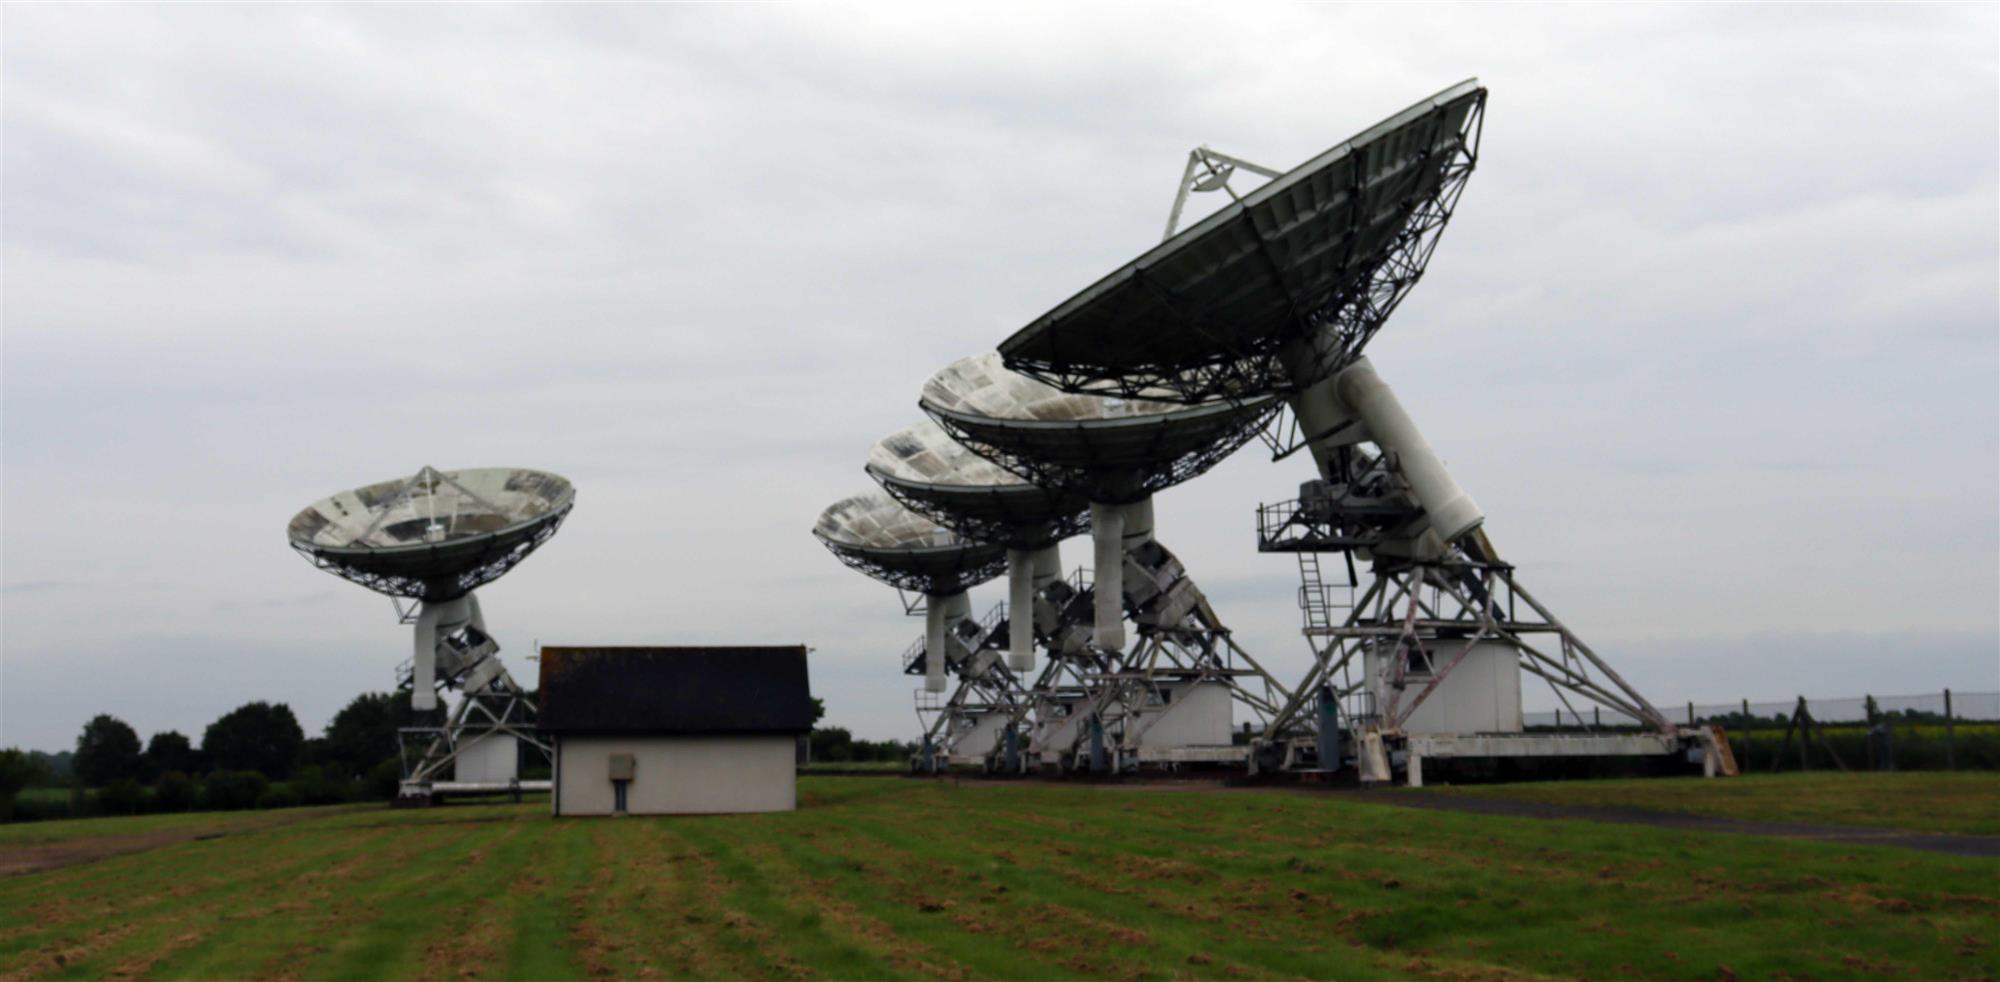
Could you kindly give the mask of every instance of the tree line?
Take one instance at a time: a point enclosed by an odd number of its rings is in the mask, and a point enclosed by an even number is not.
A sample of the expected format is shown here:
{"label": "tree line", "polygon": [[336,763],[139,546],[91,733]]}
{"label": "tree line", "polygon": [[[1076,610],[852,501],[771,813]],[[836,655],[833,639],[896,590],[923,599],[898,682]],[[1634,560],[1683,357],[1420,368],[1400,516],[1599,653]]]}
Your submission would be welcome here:
{"label": "tree line", "polygon": [[[398,729],[443,725],[444,710],[412,710],[407,693],[370,692],[358,695],[333,717],[318,736],[307,736],[288,704],[254,700],[224,714],[205,728],[198,743],[174,729],[156,732],[142,742],[135,728],[110,713],[95,716],[84,725],[73,750],[53,754],[15,749],[0,750],[0,821],[196,810],[231,810],[393,799],[403,771]],[[846,728],[814,726],[809,737],[811,760],[822,762],[905,761],[916,751],[910,742],[856,740]],[[63,794],[21,797],[30,788],[62,790]],[[824,716],[824,703],[814,698],[814,723]]]}
{"label": "tree line", "polygon": [[[401,727],[442,725],[443,710],[420,712],[411,708],[407,694],[374,692],[358,695],[332,718],[320,734],[308,738],[288,704],[254,700],[224,714],[205,728],[198,743],[176,730],[159,731],[142,742],[134,727],[110,713],[95,716],[84,725],[73,750],[55,755],[17,749],[0,750],[0,820],[216,809],[269,808],[393,797],[402,769],[397,732]],[[21,799],[22,790],[53,787],[67,790],[67,797]]]}

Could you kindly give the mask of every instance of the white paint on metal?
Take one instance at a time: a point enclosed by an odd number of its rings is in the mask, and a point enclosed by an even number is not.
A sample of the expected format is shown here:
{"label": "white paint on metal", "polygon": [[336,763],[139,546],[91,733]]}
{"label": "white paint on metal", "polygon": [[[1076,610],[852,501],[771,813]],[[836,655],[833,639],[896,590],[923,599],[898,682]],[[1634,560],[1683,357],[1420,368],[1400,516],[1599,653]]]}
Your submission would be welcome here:
{"label": "white paint on metal", "polygon": [[1411,734],[1406,744],[1410,753],[1434,757],[1551,757],[1606,756],[1649,756],[1676,753],[1681,747],[1682,739],[1674,735],[1649,732],[1643,733],[1559,734]]}
{"label": "white paint on metal", "polygon": [[1371,728],[1362,733],[1357,754],[1357,767],[1362,783],[1380,783],[1392,780],[1393,774],[1380,732]]}
{"label": "white paint on metal", "polygon": [[[441,643],[445,637],[467,626],[475,627],[487,634],[482,612],[472,594],[439,602],[421,602],[413,633],[412,684],[412,708],[426,712],[437,708],[436,682]],[[487,683],[504,672],[496,658],[490,657],[484,660],[493,664],[483,674],[482,682]],[[469,681],[462,687],[469,691],[478,691]]]}
{"label": "white paint on metal", "polygon": [[1130,550],[1154,540],[1154,511],[1152,497],[1122,505],[1121,519],[1122,523],[1121,536],[1125,550]]}
{"label": "white paint on metal", "polygon": [[[947,597],[929,595],[926,599],[925,688],[926,692],[941,693],[946,690],[946,673],[948,629],[956,621],[951,619]],[[961,593],[956,595],[963,602],[965,594]]]}
{"label": "white paint on metal", "polygon": [[1098,648],[1119,652],[1124,646],[1123,582],[1124,550],[1123,533],[1125,510],[1122,506],[1092,503],[1091,514],[1094,555],[1093,583],[1094,643]]}
{"label": "white paint on metal", "polygon": [[989,352],[957,360],[927,380],[922,390],[922,400],[940,409],[979,415],[999,420],[1061,422],[1132,419],[1187,411],[1189,406],[1150,399],[1128,399],[1069,393],[1006,368],[997,352]]}
{"label": "white paint on metal", "polygon": [[817,521],[815,530],[821,537],[840,544],[869,549],[905,549],[929,547],[947,547],[960,544],[963,540],[954,533],[901,504],[885,492],[876,491],[850,496],[828,507]]}
{"label": "white paint on metal", "polygon": [[1418,501],[1424,506],[1433,531],[1449,543],[1480,525],[1485,520],[1482,512],[1451,474],[1397,398],[1365,357],[1337,375],[1337,395],[1363,420],[1372,439],[1387,452],[1394,455],[1401,472]]}
{"label": "white paint on metal", "polygon": [[457,541],[497,532],[539,519],[574,500],[574,490],[568,481],[556,475],[520,468],[484,468],[442,472],[427,466],[411,477],[385,481],[332,495],[307,507],[292,519],[287,529],[292,542],[302,547],[388,549],[419,548],[440,542]]}
{"label": "white paint on metal", "polygon": [[1033,556],[1033,586],[1038,591],[1062,578],[1062,563],[1059,544],[1051,544],[1046,547],[1036,551]]}
{"label": "white paint on metal", "polygon": [[1026,550],[1010,549],[1008,553],[1008,628],[1008,665],[1013,671],[1024,672],[1032,670],[1034,665],[1034,553]]}
{"label": "white paint on metal", "polygon": [[936,422],[928,420],[882,439],[869,450],[868,467],[906,482],[966,487],[1025,487],[1028,483],[1023,478],[976,454],[954,440]]}

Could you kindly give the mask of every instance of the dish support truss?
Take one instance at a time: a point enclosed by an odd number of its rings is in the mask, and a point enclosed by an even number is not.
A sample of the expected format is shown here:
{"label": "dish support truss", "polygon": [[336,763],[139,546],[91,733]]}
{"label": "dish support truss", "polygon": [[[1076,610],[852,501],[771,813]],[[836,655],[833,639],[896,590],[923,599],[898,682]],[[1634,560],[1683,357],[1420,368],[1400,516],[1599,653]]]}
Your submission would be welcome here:
{"label": "dish support truss", "polygon": [[[1356,530],[1302,518],[1317,509],[1287,502],[1260,508],[1260,551],[1297,553],[1301,572],[1300,606],[1314,662],[1295,693],[1273,717],[1251,767],[1336,771],[1342,761],[1321,758],[1352,753],[1364,779],[1387,780],[1390,768],[1384,747],[1407,749],[1411,783],[1421,783],[1421,757],[1428,755],[1519,757],[1668,754],[1713,737],[1705,732],[1685,734],[1519,582],[1513,565],[1476,558],[1459,544],[1432,561],[1377,562],[1361,585],[1350,552],[1359,545]],[[1590,719],[1578,706],[1592,703],[1641,722],[1640,733],[1603,731],[1574,736],[1509,733],[1432,734],[1405,731],[1413,716],[1481,644],[1512,648],[1524,677],[1543,681],[1566,711]],[[1319,555],[1328,552],[1349,552],[1346,582],[1330,584],[1322,580]],[[1465,537],[1486,553],[1483,531]],[[1352,742],[1329,738],[1329,726],[1337,726]],[[1388,655],[1369,662],[1371,650]]]}
{"label": "dish support truss", "polygon": [[[439,694],[463,693],[441,727],[405,727],[398,730],[399,756],[402,766],[397,805],[426,805],[444,794],[545,791],[552,787],[548,779],[522,780],[518,773],[519,747],[526,746],[552,764],[554,750],[534,732],[536,708],[499,659],[499,645],[488,636],[475,597],[466,596],[469,620],[434,628],[437,670],[431,683]],[[419,681],[414,657],[397,668],[398,691],[414,691]],[[400,622],[417,626],[422,637],[424,603],[413,603],[407,607],[397,604]]]}
{"label": "dish support truss", "polygon": [[[1046,766],[1064,772],[1122,773],[1145,767],[1175,768],[1190,764],[1243,764],[1252,747],[1233,738],[1232,707],[1241,706],[1265,728],[1292,696],[1239,644],[1165,548],[1156,547],[1127,554],[1126,610],[1137,631],[1125,650],[1106,650],[1091,643],[1094,601],[1091,570],[1079,567],[1068,580],[1049,585],[1036,597],[1038,641],[1047,658],[1008,726],[1029,735],[1017,768],[1023,772]],[[995,761],[991,769],[1011,771],[1006,761]]]}
{"label": "dish support truss", "polygon": [[[1005,663],[1008,606],[1001,602],[976,623],[969,618],[947,628],[948,670],[959,680],[950,695],[918,687],[913,696],[922,733],[915,767],[931,773],[952,765],[976,765],[988,770],[1005,767],[1008,760],[1019,760],[1023,741],[1016,722],[1029,699],[1021,680]],[[903,654],[904,674],[922,676],[926,670],[927,639],[921,635]]]}
{"label": "dish support truss", "polygon": [[[1455,118],[1440,105],[1428,115],[1427,146],[1450,148],[1437,162],[1437,178],[1426,183],[1424,192],[1381,204],[1394,209],[1398,231],[1377,256],[1348,256],[1355,273],[1328,292],[1291,296],[1290,329],[1238,340],[1196,363],[1107,367],[1009,353],[1005,366],[1067,392],[1197,402],[1221,398],[1248,398],[1293,391],[1352,363],[1421,279],[1460,200],[1479,159],[1485,104],[1483,93],[1467,112]],[[1239,169],[1268,177],[1272,170],[1201,147],[1191,152],[1167,227],[1171,239],[1189,192],[1220,190],[1238,199],[1228,180]],[[1147,279],[1145,291],[1168,309],[1175,327],[1209,335],[1209,316],[1200,300],[1177,291],[1173,283]],[[1247,214],[1242,217],[1271,269],[1288,267],[1280,238],[1287,223]],[[1379,148],[1360,146],[1353,149],[1356,171],[1369,172]],[[1379,217],[1371,206],[1352,209],[1352,218]],[[1345,227],[1338,238],[1355,242],[1359,230]],[[1372,201],[1364,187],[1348,189],[1361,201]]]}

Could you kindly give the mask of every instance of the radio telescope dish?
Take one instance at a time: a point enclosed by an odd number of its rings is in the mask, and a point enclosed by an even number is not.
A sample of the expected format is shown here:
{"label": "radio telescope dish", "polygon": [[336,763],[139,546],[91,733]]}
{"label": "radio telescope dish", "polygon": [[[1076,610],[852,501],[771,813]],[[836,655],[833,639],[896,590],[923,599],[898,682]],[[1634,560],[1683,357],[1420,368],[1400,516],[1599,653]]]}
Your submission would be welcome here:
{"label": "radio telescope dish", "polygon": [[847,497],[828,507],[820,516],[812,532],[843,563],[889,585],[923,594],[926,623],[924,658],[926,692],[943,692],[948,634],[970,617],[967,590],[998,575],[1006,564],[1005,546],[968,540],[901,504],[887,493],[878,490]]}
{"label": "radio telescope dish", "polygon": [[968,540],[907,507],[881,490],[850,496],[826,508],[812,531],[841,562],[889,585],[934,597],[958,594],[999,574],[1005,565],[1005,546]]}
{"label": "radio telescope dish", "polygon": [[1086,531],[1088,497],[1040,487],[972,452],[934,422],[928,421],[887,436],[872,447],[866,469],[899,502],[965,537],[1019,549],[1036,549]]}
{"label": "radio telescope dish", "polygon": [[919,404],[960,444],[1041,486],[1089,498],[1096,582],[1093,595],[1095,644],[1106,651],[1124,648],[1124,554],[1135,546],[1152,541],[1152,494],[1201,474],[1253,436],[1270,418],[1279,404],[1272,395],[1246,401],[1218,401],[1190,406],[1147,399],[1128,399],[1065,393],[1006,368],[994,352],[955,361],[927,381]]}
{"label": "radio telescope dish", "polygon": [[320,568],[384,594],[433,602],[455,599],[505,574],[553,535],[574,505],[574,489],[567,479],[545,472],[515,468],[489,468],[442,472],[427,466],[410,478],[380,482],[324,498],[298,513],[287,526],[291,546]]}
{"label": "radio telescope dish", "polygon": [[1349,365],[1420,277],[1476,163],[1487,89],[1469,79],[1405,110],[1263,185],[1121,267],[1021,329],[999,346],[1008,366],[1064,390],[1190,402],[1297,390]]}
{"label": "radio telescope dish", "polygon": [[[1270,395],[1243,401],[1213,401],[1191,406],[1149,398],[1121,398],[1066,393],[1004,367],[998,354],[988,353],[959,360],[933,376],[924,387],[920,406],[961,444],[1040,486],[1082,495],[1097,503],[1130,503],[1199,475],[1254,436],[1278,407]],[[1165,394],[1148,388],[1147,395]]]}
{"label": "radio telescope dish", "polygon": [[971,451],[934,422],[927,421],[884,438],[871,450],[867,470],[896,500],[970,539],[1006,545],[1009,591],[1009,668],[1024,672],[1033,668],[1035,596],[1061,576],[1060,541],[1087,530],[1089,498],[1075,493],[1039,487]]}
{"label": "radio telescope dish", "polygon": [[[415,764],[405,753],[399,799],[428,802],[445,793],[548,789],[550,782],[518,779],[519,747],[525,743],[547,759],[550,748],[533,733],[534,707],[503,665],[474,590],[506,573],[554,535],[574,506],[575,492],[569,480],[550,473],[515,467],[440,471],[427,465],[410,478],[379,482],[321,499],[292,517],[287,530],[290,546],[318,567],[378,592],[418,602],[397,608],[403,622],[414,626],[413,653],[398,681],[410,688],[412,708],[426,711],[437,707],[439,690],[464,694],[444,725],[423,738]],[[422,730],[399,730],[399,741]]]}

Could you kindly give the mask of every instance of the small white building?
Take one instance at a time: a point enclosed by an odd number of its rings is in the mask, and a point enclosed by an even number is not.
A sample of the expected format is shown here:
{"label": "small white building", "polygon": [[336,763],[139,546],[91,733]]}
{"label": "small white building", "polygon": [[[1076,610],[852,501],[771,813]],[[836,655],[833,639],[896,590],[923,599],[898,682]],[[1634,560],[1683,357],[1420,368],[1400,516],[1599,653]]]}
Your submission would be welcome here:
{"label": "small white building", "polygon": [[687,814],[786,811],[796,808],[797,739],[811,729],[812,711],[805,647],[546,647],[541,648],[538,728],[553,748],[552,805],[554,815]]}
{"label": "small white building", "polygon": [[[1458,661],[1403,724],[1405,734],[1476,734],[1519,733],[1523,731],[1520,653],[1513,645],[1495,641],[1479,641]],[[1385,712],[1393,701],[1403,707],[1409,706],[1464,647],[1464,641],[1449,639],[1433,641],[1428,656],[1414,656],[1399,695],[1393,683],[1396,649],[1393,643],[1373,645],[1365,656],[1368,686],[1376,712]]]}

